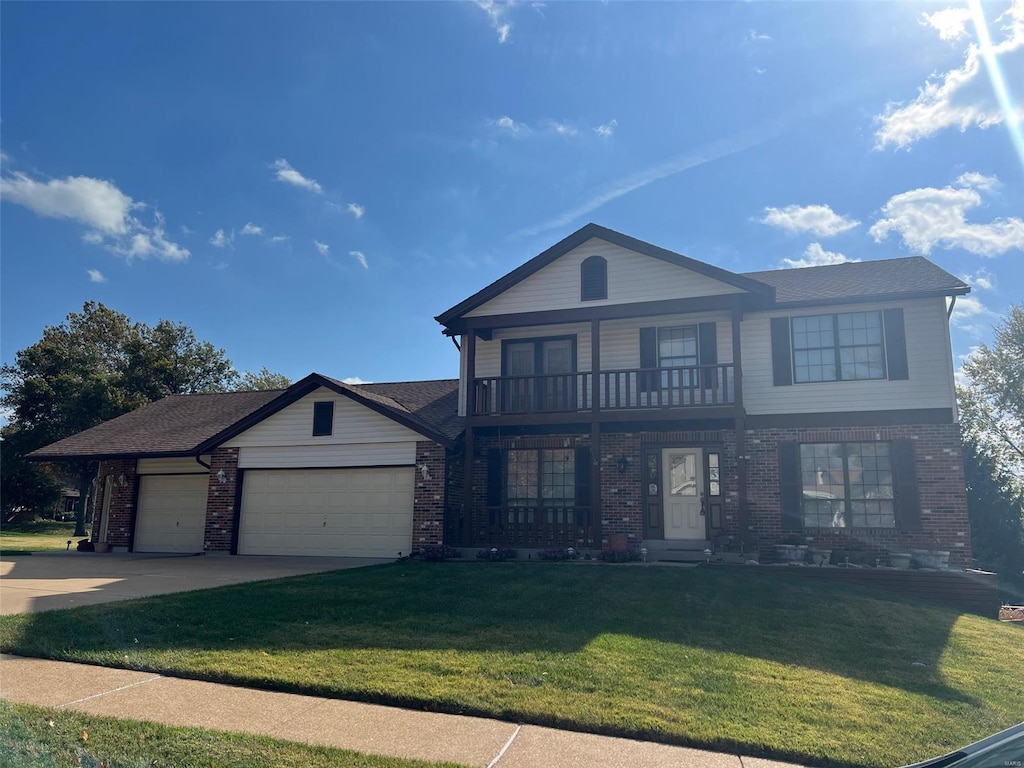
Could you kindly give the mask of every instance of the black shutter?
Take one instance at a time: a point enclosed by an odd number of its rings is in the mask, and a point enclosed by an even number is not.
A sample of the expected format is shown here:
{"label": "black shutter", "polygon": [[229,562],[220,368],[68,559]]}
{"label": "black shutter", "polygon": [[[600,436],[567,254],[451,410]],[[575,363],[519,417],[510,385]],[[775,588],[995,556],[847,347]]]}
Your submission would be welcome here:
{"label": "black shutter", "polygon": [[591,503],[590,492],[591,471],[592,467],[591,451],[589,447],[578,447],[575,451],[575,506],[589,507]]}
{"label": "black shutter", "polygon": [[[706,322],[698,324],[698,362],[701,366],[717,364],[717,339],[715,322]],[[716,372],[712,369],[704,369],[701,375],[702,379],[701,386],[705,389],[711,389],[716,381]]]}
{"label": "black shutter", "polygon": [[[657,327],[639,328],[640,336],[639,340],[640,352],[640,367],[644,369],[658,368]],[[658,389],[658,375],[652,371],[640,375],[640,390],[644,392],[651,392]]]}
{"label": "black shutter", "polygon": [[890,449],[894,476],[895,518],[897,531],[921,531],[920,508],[920,500],[916,475],[914,445],[912,440],[895,440],[890,445]]}
{"label": "black shutter", "polygon": [[487,450],[487,477],[486,502],[488,507],[498,507],[502,506],[502,499],[503,459],[501,449],[493,448]]}
{"label": "black shutter", "polygon": [[887,372],[889,380],[907,380],[909,376],[903,309],[898,308],[884,310],[884,333],[887,363]]}
{"label": "black shutter", "polygon": [[584,260],[581,265],[581,301],[607,299],[607,262],[603,257],[594,255]]}
{"label": "black shutter", "polygon": [[801,508],[802,488],[801,472],[799,457],[799,444],[792,442],[778,443],[780,488],[781,492],[781,521],[782,529],[787,531],[802,530],[803,524]]}
{"label": "black shutter", "polygon": [[771,336],[773,375],[773,382],[774,386],[792,385],[793,381],[790,330],[790,321],[788,317],[771,318]]}

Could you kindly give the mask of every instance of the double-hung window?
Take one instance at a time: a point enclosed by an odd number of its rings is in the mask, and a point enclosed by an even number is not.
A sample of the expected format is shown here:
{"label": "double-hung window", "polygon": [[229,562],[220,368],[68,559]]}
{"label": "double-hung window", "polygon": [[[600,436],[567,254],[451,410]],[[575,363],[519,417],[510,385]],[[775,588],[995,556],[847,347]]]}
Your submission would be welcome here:
{"label": "double-hung window", "polygon": [[799,445],[800,475],[802,488],[801,511],[804,526],[814,528],[895,528],[893,467],[890,442],[869,442],[865,443],[823,443],[803,444]]}
{"label": "double-hung window", "polygon": [[881,311],[868,311],[792,318],[792,338],[794,381],[798,383],[849,380],[886,379],[882,316]]}
{"label": "double-hung window", "polygon": [[576,500],[576,460],[575,449],[513,449],[505,452],[504,498],[509,523],[573,523]]}
{"label": "double-hung window", "polygon": [[696,379],[691,368],[698,365],[698,330],[696,324],[687,326],[658,328],[658,366],[661,370],[661,386],[663,390],[678,392],[687,390],[696,385]]}

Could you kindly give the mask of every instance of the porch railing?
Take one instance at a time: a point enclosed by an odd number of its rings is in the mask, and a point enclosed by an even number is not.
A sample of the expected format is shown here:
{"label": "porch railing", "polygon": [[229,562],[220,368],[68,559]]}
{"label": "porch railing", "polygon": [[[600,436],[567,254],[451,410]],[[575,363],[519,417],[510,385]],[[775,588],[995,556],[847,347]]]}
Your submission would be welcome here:
{"label": "porch railing", "polygon": [[554,548],[583,547],[595,546],[591,508],[579,506],[519,506],[515,507],[474,507],[469,517],[466,537],[470,547]]}
{"label": "porch railing", "polygon": [[[600,393],[599,410],[706,407],[735,404],[735,368],[733,364],[708,365],[610,370],[597,373]],[[474,415],[487,415],[592,411],[592,394],[593,372],[578,373],[478,378],[474,380],[475,407]]]}

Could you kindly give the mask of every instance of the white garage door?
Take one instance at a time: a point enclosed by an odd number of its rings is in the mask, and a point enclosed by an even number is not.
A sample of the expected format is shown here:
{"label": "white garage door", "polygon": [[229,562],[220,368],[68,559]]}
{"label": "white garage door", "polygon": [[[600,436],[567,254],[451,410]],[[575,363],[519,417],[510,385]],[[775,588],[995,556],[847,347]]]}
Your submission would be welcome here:
{"label": "white garage door", "polygon": [[410,553],[412,537],[413,487],[414,473],[412,467],[304,470],[247,470],[244,475],[238,553],[316,556],[391,557]]}
{"label": "white garage door", "polygon": [[141,476],[136,524],[134,552],[157,552],[194,553],[203,551],[208,479],[205,475]]}

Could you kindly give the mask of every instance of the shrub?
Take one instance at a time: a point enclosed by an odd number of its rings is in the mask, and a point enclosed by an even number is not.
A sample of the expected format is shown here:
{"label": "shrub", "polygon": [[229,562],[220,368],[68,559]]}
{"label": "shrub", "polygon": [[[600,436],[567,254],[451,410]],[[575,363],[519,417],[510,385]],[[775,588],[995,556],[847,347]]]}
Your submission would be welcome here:
{"label": "shrub", "polygon": [[461,557],[461,551],[449,545],[441,545],[437,546],[429,546],[421,548],[419,552],[420,557],[423,561],[432,562],[437,562],[449,559]]}
{"label": "shrub", "polygon": [[537,554],[538,559],[549,561],[558,561],[574,559],[577,557],[577,553],[574,549],[568,548],[554,548],[550,549],[540,550]]}
{"label": "shrub", "polygon": [[498,562],[516,559],[517,553],[515,549],[509,548],[492,548],[479,550],[477,554],[478,559]]}
{"label": "shrub", "polygon": [[598,559],[604,562],[619,563],[637,561],[640,559],[639,553],[631,550],[612,550],[602,550],[597,556]]}

